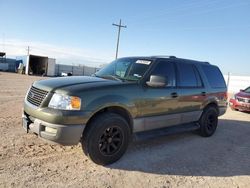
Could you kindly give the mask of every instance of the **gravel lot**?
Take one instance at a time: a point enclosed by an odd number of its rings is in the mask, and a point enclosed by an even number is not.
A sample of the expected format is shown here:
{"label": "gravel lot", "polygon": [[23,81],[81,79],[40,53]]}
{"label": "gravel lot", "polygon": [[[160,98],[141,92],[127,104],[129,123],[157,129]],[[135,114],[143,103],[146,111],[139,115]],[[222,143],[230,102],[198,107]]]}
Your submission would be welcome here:
{"label": "gravel lot", "polygon": [[220,117],[218,129],[214,136],[207,138],[203,138],[193,133],[184,133],[143,141],[133,142],[124,156],[121,160],[114,164],[106,167],[96,165],[83,155],[80,144],[73,147],[66,147],[48,143],[40,139],[35,135],[25,133],[21,126],[22,101],[28,88],[33,81],[45,78],[0,72],[0,183],[0,187],[115,187],[196,187],[250,187],[250,114],[228,110],[224,116]]}

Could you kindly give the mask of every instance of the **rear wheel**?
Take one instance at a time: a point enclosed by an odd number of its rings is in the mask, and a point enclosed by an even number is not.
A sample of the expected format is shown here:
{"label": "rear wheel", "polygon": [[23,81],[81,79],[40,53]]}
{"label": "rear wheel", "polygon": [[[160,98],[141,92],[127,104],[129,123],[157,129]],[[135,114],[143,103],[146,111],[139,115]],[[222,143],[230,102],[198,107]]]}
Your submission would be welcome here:
{"label": "rear wheel", "polygon": [[130,131],[129,126],[127,122],[124,118],[117,114],[111,113],[103,113],[105,114],[98,115],[88,126],[84,132],[82,142],[82,147],[86,155],[89,156],[92,161],[98,164],[103,165],[111,164],[120,159],[125,152],[128,146],[130,135]]}
{"label": "rear wheel", "polygon": [[216,130],[218,122],[218,114],[217,109],[213,106],[207,106],[209,107],[205,108],[199,121],[200,127],[199,132],[201,136],[206,137],[212,136]]}

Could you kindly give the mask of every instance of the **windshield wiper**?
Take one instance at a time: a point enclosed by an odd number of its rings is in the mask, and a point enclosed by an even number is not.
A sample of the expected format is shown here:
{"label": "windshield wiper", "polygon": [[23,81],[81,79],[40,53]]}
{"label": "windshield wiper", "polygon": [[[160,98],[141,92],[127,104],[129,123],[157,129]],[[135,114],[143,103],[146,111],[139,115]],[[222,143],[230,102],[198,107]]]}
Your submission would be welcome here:
{"label": "windshield wiper", "polygon": [[115,75],[104,75],[100,76],[95,74],[96,77],[98,77],[106,79],[110,79],[119,81],[123,81],[125,80],[120,77],[121,76]]}

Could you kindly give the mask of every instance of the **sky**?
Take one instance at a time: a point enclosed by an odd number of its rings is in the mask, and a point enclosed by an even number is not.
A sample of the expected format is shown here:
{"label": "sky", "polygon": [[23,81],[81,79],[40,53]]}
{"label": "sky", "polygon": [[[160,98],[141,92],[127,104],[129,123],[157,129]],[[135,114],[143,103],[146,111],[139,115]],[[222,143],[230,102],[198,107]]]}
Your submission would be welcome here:
{"label": "sky", "polygon": [[122,28],[120,38],[119,57],[130,56],[173,55],[178,57],[206,61],[219,66],[224,74],[230,73],[237,75],[250,75],[250,0],[177,0],[110,0],[106,1],[94,0],[0,0],[0,16],[1,20],[0,29],[0,51],[4,51],[9,55],[15,56],[27,54],[27,46],[30,46],[30,53],[36,55],[43,55],[55,58],[58,63],[80,64],[81,63],[91,66],[95,66],[112,61],[115,57],[116,44],[117,38],[117,27],[112,26],[112,23],[118,23],[120,18],[127,28]]}

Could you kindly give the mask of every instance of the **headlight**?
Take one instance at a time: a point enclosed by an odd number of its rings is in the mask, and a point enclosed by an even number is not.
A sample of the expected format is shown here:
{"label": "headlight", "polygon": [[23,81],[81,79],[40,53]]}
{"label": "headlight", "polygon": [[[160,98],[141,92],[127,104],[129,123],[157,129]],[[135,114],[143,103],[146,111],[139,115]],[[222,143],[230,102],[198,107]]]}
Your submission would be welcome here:
{"label": "headlight", "polygon": [[81,106],[81,100],[80,98],[75,96],[71,96],[63,95],[55,93],[52,97],[50,101],[48,106],[51,108],[57,109],[68,110],[80,110]]}

